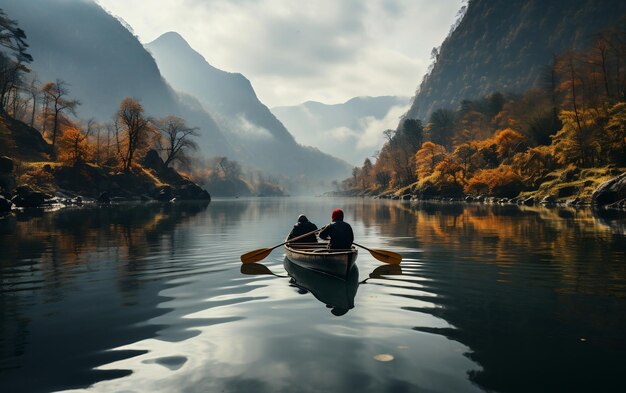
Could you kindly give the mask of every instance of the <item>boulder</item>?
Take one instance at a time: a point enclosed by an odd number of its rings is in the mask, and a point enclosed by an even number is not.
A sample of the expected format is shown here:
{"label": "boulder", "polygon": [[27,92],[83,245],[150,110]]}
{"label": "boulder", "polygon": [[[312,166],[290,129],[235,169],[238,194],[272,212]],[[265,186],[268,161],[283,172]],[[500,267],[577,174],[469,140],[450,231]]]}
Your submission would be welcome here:
{"label": "boulder", "polygon": [[486,198],[485,197],[484,195],[481,195],[476,198],[477,202],[482,203],[484,203]]}
{"label": "boulder", "polygon": [[19,207],[32,208],[39,208],[45,205],[45,194],[40,192],[35,191],[25,194],[23,188],[21,193],[19,193],[13,197],[12,201],[15,205]]}
{"label": "boulder", "polygon": [[100,204],[107,205],[111,203],[111,199],[109,193],[107,192],[102,192],[97,199],[97,202]]}
{"label": "boulder", "polygon": [[543,198],[540,203],[543,205],[551,205],[555,204],[557,200],[555,196],[551,195],[548,195]]}
{"label": "boulder", "polygon": [[626,172],[618,176],[601,184],[594,192],[592,195],[592,204],[602,206],[614,203],[626,198]]}
{"label": "boulder", "polygon": [[465,202],[474,202],[475,198],[472,196],[469,195],[465,197]]}
{"label": "boulder", "polygon": [[156,192],[156,199],[163,202],[170,201],[174,196],[172,187],[168,185],[159,188]]}
{"label": "boulder", "polygon": [[404,200],[410,200],[411,198],[411,194],[405,194],[401,196],[401,199]]}
{"label": "boulder", "polygon": [[191,182],[188,182],[179,187],[176,191],[175,195],[178,199],[187,200],[210,200],[210,196],[208,192],[196,184]]}
{"label": "boulder", "polygon": [[532,197],[527,198],[522,201],[523,205],[528,206],[533,206],[535,203],[535,198],[531,196]]}
{"label": "boulder", "polygon": [[0,195],[0,213],[3,213],[10,212],[13,204],[12,203],[11,201]]}
{"label": "boulder", "polygon": [[0,156],[0,175],[5,175],[10,174],[13,172],[14,168],[14,163],[12,159],[8,157],[4,156]]}
{"label": "boulder", "polygon": [[626,198],[619,201],[613,203],[606,206],[606,208],[611,209],[626,210]]}
{"label": "boulder", "polygon": [[151,148],[146,154],[141,163],[144,167],[149,168],[155,170],[158,174],[163,173],[166,169],[164,162],[159,155],[158,152]]}
{"label": "boulder", "polygon": [[33,192],[32,188],[28,185],[21,185],[17,187],[15,191],[17,195],[23,198],[27,196]]}

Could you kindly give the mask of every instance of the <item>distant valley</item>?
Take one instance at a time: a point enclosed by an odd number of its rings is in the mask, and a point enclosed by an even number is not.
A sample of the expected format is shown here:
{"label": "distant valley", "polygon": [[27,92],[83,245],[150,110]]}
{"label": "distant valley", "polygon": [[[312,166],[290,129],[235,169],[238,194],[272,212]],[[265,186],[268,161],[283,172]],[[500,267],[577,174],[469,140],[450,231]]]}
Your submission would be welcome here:
{"label": "distant valley", "polygon": [[384,139],[382,130],[395,128],[398,124],[402,115],[409,109],[410,97],[379,96],[381,97],[356,97],[344,103],[331,105],[311,101],[295,106],[285,106],[275,107],[271,110],[292,133],[299,143],[312,146],[348,161],[353,165],[361,165],[366,158],[374,155],[376,150],[380,148]]}

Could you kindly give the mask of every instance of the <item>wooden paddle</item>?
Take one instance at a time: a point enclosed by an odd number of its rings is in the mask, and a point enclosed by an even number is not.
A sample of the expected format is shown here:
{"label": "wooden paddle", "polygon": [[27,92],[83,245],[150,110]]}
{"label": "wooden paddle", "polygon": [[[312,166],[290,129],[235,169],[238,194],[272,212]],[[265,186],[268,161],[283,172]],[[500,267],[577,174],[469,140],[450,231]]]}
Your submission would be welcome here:
{"label": "wooden paddle", "polygon": [[378,249],[371,249],[361,245],[353,242],[353,245],[364,249],[370,252],[371,255],[376,259],[380,261],[388,264],[395,265],[400,264],[402,260],[402,255],[397,253],[386,250]]}
{"label": "wooden paddle", "polygon": [[326,228],[324,227],[315,230],[297,237],[288,240],[282,243],[270,248],[264,248],[251,251],[244,254],[240,257],[242,263],[244,264],[257,262],[267,257],[271,252],[273,250],[290,242],[294,242],[295,241],[316,233],[321,231]]}

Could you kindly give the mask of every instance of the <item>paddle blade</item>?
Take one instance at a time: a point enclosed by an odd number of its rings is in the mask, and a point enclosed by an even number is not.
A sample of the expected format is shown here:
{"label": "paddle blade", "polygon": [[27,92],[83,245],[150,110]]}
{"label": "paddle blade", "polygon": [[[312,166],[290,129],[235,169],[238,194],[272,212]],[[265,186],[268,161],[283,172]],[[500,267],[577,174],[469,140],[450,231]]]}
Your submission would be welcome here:
{"label": "paddle blade", "polygon": [[244,263],[244,264],[257,262],[265,258],[271,253],[272,249],[268,248],[262,248],[264,249],[259,249],[243,254],[240,258],[242,263]]}
{"label": "paddle blade", "polygon": [[388,264],[395,265],[400,264],[402,260],[402,256],[399,254],[391,251],[379,249],[367,249],[373,257],[380,261]]}

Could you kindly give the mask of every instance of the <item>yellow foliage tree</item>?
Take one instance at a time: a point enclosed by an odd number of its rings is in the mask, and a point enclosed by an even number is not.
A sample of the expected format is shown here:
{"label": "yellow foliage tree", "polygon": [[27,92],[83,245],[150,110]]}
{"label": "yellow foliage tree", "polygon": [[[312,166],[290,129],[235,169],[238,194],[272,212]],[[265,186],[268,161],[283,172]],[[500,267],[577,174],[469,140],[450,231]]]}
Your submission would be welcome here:
{"label": "yellow foliage tree", "polygon": [[626,102],[618,102],[609,109],[609,118],[606,127],[607,146],[604,148],[609,151],[607,153],[614,156],[618,164],[626,164]]}
{"label": "yellow foliage tree", "polygon": [[415,164],[416,174],[418,178],[425,178],[433,173],[437,164],[443,160],[446,152],[444,147],[429,141],[423,143],[421,148],[415,153]]}
{"label": "yellow foliage tree", "polygon": [[555,162],[551,146],[537,146],[520,153],[518,153],[511,159],[511,167],[519,174],[533,181],[541,177],[556,168]]}
{"label": "yellow foliage tree", "polygon": [[560,115],[563,126],[553,137],[553,145],[555,158],[559,164],[567,164],[571,163],[576,165],[587,166],[591,164],[597,159],[600,154],[602,149],[598,139],[594,134],[598,128],[596,111],[585,109],[586,110],[572,111],[563,110]]}

